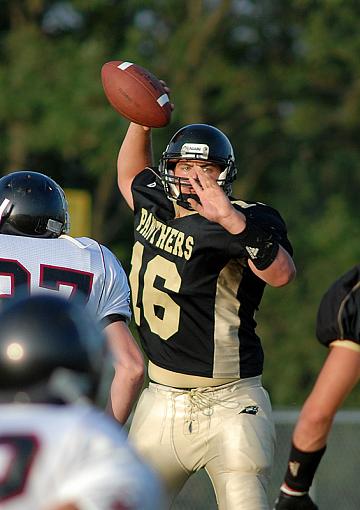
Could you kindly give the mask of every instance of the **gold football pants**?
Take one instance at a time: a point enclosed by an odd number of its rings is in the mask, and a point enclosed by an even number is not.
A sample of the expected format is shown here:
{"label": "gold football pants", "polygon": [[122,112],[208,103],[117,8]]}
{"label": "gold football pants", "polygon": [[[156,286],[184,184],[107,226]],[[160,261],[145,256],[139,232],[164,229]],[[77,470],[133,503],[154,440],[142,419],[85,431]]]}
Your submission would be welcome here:
{"label": "gold football pants", "polygon": [[270,400],[266,390],[262,387],[260,376],[236,381],[222,386],[184,390],[152,383],[143,392],[137,405],[129,434],[130,439],[145,459],[157,470],[164,482],[172,501],[181,489],[190,475],[202,468],[206,470],[211,480],[215,492],[219,510],[269,510],[266,492],[273,460],[275,436]]}

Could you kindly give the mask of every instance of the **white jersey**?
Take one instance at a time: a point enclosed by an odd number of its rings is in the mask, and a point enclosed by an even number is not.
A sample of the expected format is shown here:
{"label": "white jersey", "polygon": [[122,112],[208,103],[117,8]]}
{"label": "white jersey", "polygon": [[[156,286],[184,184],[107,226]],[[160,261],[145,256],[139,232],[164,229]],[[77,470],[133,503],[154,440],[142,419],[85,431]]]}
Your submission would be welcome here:
{"label": "white jersey", "polygon": [[16,295],[17,290],[21,290],[26,286],[30,292],[59,293],[65,297],[73,296],[80,291],[85,295],[89,311],[94,318],[99,321],[111,315],[121,315],[128,321],[131,315],[130,308],[130,294],[127,278],[121,264],[111,251],[94,240],[86,237],[76,238],[64,235],[56,239],[46,239],[0,234],[0,298],[7,298]]}
{"label": "white jersey", "polygon": [[164,508],[163,491],[159,481],[151,469],[140,460],[127,441],[125,433],[110,419],[88,405],[61,406],[42,404],[0,404],[0,509],[5,510],[45,510],[54,506],[72,502],[81,510],[160,510]]}

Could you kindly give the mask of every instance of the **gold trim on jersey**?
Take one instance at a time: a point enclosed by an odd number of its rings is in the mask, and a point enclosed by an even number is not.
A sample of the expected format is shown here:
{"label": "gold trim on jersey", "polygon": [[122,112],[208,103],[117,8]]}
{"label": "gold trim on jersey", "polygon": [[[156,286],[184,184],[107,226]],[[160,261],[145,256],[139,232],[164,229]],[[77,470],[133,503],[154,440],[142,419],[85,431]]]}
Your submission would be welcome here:
{"label": "gold trim on jersey", "polygon": [[195,214],[199,214],[197,212],[193,210],[189,210],[181,206],[175,202],[173,202],[174,212],[174,216],[175,218],[179,218]]}
{"label": "gold trim on jersey", "polygon": [[336,340],[330,343],[330,347],[341,347],[356,351],[356,352],[360,352],[360,344],[350,340]]}
{"label": "gold trim on jersey", "polygon": [[[231,200],[231,203],[234,204],[238,205],[243,208],[248,208],[258,206],[256,205],[261,204],[260,202],[254,203],[250,203],[250,204],[241,200],[240,200],[234,199],[236,200]],[[263,203],[262,205],[264,205]]]}
{"label": "gold trim on jersey", "polygon": [[344,338],[344,331],[342,321],[342,315],[344,311],[345,307],[351,296],[360,286],[360,281],[355,284],[355,286],[348,293],[344,298],[340,304],[340,305],[337,318],[340,334],[340,338]]}
{"label": "gold trim on jersey", "polygon": [[148,371],[149,377],[152,381],[166,386],[170,386],[176,388],[193,388],[214,386],[218,386],[236,381],[240,378],[209,378],[200,376],[196,376],[175,372],[159,367],[149,360],[148,367]]}
{"label": "gold trim on jersey", "polygon": [[240,325],[239,309],[240,304],[237,298],[237,293],[242,276],[242,268],[236,259],[232,259],[221,271],[218,278],[215,302],[214,333],[214,347],[213,374],[215,378],[224,377],[240,378],[240,365],[239,342],[238,332]]}

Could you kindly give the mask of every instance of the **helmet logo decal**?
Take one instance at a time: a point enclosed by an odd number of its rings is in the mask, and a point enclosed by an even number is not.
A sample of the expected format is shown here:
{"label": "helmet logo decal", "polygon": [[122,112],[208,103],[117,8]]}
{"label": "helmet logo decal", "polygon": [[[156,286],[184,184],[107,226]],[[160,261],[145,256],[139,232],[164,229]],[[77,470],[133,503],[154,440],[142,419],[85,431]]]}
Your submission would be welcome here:
{"label": "helmet logo decal", "polygon": [[208,159],[209,151],[209,147],[207,144],[197,143],[185,143],[181,148],[180,152],[182,157],[191,158],[189,157],[194,157],[194,159]]}
{"label": "helmet logo decal", "polygon": [[0,207],[0,223],[5,213],[8,212],[8,207],[10,204],[10,200],[6,198],[5,198],[1,204]]}
{"label": "helmet logo decal", "polygon": [[48,230],[57,234],[60,235],[62,231],[63,225],[63,224],[58,221],[51,219],[49,219],[47,223],[47,230]]}

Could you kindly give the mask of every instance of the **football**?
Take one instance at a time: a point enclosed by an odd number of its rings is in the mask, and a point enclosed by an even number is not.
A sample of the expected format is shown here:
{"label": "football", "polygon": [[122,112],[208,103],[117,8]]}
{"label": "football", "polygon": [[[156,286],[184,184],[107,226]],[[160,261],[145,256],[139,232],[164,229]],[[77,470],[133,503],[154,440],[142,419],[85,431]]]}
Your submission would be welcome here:
{"label": "football", "polygon": [[106,97],[114,109],[121,115],[132,122],[149,127],[162,127],[168,124],[170,120],[172,110],[169,98],[162,84],[157,77],[144,68],[131,62],[121,61],[111,61],[106,63],[102,66],[101,73],[102,84]]}

